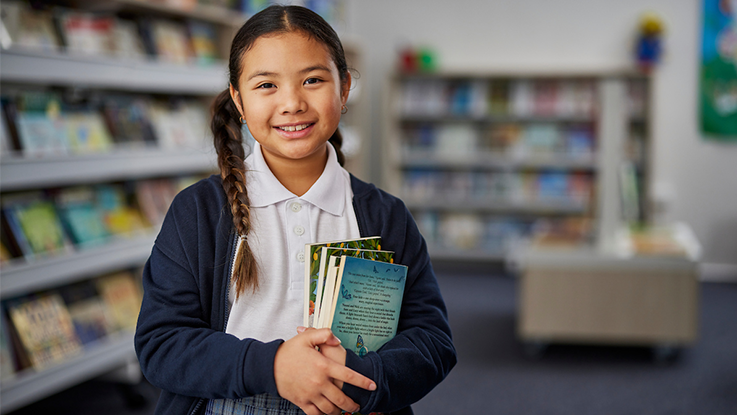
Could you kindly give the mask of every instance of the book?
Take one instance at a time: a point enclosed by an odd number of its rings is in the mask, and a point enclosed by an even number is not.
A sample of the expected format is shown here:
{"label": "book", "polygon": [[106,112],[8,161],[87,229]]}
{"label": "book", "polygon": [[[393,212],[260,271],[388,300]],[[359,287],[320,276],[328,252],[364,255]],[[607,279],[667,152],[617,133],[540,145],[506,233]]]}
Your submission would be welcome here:
{"label": "book", "polygon": [[113,141],[101,115],[93,111],[87,111],[83,112],[76,112],[64,115],[64,122],[66,129],[68,142],[70,150],[76,154],[84,154],[109,152],[112,148]]}
{"label": "book", "polygon": [[147,41],[149,53],[155,56],[161,61],[179,64],[188,64],[193,59],[194,55],[185,25],[172,21],[160,19],[143,20],[143,30],[145,34],[144,42]]}
{"label": "book", "polygon": [[141,291],[130,272],[120,272],[99,278],[96,282],[97,289],[112,319],[112,327],[116,330],[131,330],[135,329],[142,300]]}
{"label": "book", "polygon": [[140,35],[139,27],[135,21],[124,19],[116,19],[113,30],[114,50],[115,55],[119,58],[126,59],[136,59],[141,60],[146,57],[146,51]]}
{"label": "book", "polygon": [[28,192],[5,197],[3,203],[3,211],[14,238],[23,256],[27,258],[33,258],[38,255],[45,255],[69,250],[71,246],[66,235],[53,203],[38,192]]}
{"label": "book", "polygon": [[341,256],[345,256],[358,257],[372,260],[392,263],[394,252],[390,251],[363,249],[357,249],[338,247],[322,247],[320,256],[323,269],[319,270],[318,282],[315,294],[314,309],[315,311],[313,320],[311,323],[313,327],[320,327],[324,315],[321,315],[322,305],[325,300],[331,298],[334,288],[330,279],[333,275],[330,274],[331,266],[336,266],[334,258]]}
{"label": "book", "polygon": [[341,341],[344,348],[353,350],[361,358],[370,352],[379,350],[384,344],[396,335],[404,290],[408,270],[406,266],[341,255],[335,281],[335,291],[330,302],[329,312],[326,324]]}
{"label": "book", "polygon": [[115,31],[116,20],[114,16],[107,14],[101,14],[71,10],[65,10],[60,12],[57,18],[58,23],[64,44],[68,52],[79,54],[94,56],[103,55],[112,55],[115,51]]}
{"label": "book", "polygon": [[74,330],[72,320],[59,293],[51,293],[36,297],[29,297],[9,302],[8,307],[9,316],[18,334],[20,341],[30,360],[32,367],[36,369],[43,369],[51,365],[59,363],[79,354],[82,349],[81,344]]}
{"label": "book", "polygon": [[158,226],[162,223],[170,205],[174,198],[177,192],[175,185],[171,179],[149,179],[147,180],[140,180],[136,182],[135,187],[136,196],[138,204],[150,225],[154,226]]}
{"label": "book", "polygon": [[199,21],[192,20],[187,22],[187,27],[195,58],[196,63],[205,65],[213,63],[218,59],[217,38],[215,27],[211,24]]}
{"label": "book", "polygon": [[324,271],[326,267],[327,258],[321,257],[323,247],[335,247],[357,249],[362,249],[381,250],[381,238],[377,236],[350,240],[342,240],[314,243],[305,245],[305,279],[303,325],[306,327],[311,327],[312,319],[316,298],[317,287],[319,279],[324,277]]}
{"label": "book", "polygon": [[20,143],[25,157],[40,157],[66,155],[69,151],[68,139],[61,111],[61,99],[57,93],[41,90],[25,90],[18,95],[15,120]]}
{"label": "book", "polygon": [[101,213],[106,226],[109,232],[114,235],[120,235],[125,236],[134,234],[146,228],[141,212],[129,205],[126,192],[122,185],[116,184],[104,184],[95,186],[96,204]]}
{"label": "book", "polygon": [[105,306],[103,299],[99,296],[95,284],[92,280],[88,280],[82,282],[66,286],[60,288],[59,291],[69,312],[71,318],[77,335],[83,345],[95,342],[104,337],[110,332],[114,326],[109,312]]}
{"label": "book", "polygon": [[150,119],[150,103],[148,99],[140,96],[120,94],[106,94],[103,104],[103,114],[109,130],[117,146],[126,147],[137,147],[147,145],[154,145],[156,141],[156,137]]}
{"label": "book", "polygon": [[61,220],[73,242],[79,247],[86,248],[86,247],[97,246],[106,242],[110,234],[107,229],[101,213],[96,206],[94,192],[91,187],[75,187],[60,190],[55,198]]}
{"label": "book", "polygon": [[11,1],[3,1],[0,11],[2,30],[0,30],[0,42],[3,48],[17,47],[32,50],[55,51],[59,50],[59,39],[56,32],[52,13],[48,10],[35,10],[27,2]]}

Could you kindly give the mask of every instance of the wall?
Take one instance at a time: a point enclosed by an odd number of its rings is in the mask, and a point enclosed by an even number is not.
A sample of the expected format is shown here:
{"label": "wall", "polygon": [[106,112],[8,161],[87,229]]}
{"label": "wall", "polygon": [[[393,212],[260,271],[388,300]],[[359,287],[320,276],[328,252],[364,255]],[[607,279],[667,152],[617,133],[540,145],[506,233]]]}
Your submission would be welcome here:
{"label": "wall", "polygon": [[692,0],[561,0],[547,1],[525,0],[421,0],[346,0],[346,28],[362,42],[368,67],[360,68],[364,85],[369,87],[372,127],[370,142],[373,170],[370,179],[379,181],[379,172],[375,171],[380,153],[381,111],[383,88],[394,67],[396,51],[406,44],[432,46],[438,53],[441,69],[579,69],[590,70],[627,67],[631,65],[629,52],[639,16],[645,11],[656,11],[664,20],[666,25],[664,61],[654,77],[654,132],[653,185],[665,206],[662,218],[666,221],[682,220],[690,224],[703,246],[707,272],[737,277],[737,145],[725,145],[703,140],[698,131],[697,98],[701,31],[701,2]]}

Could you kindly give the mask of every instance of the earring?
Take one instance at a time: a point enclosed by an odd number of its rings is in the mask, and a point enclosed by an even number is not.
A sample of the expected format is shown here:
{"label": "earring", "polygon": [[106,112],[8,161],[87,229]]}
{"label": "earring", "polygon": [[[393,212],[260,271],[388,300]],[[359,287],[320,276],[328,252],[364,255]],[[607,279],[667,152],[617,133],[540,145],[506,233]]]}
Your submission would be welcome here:
{"label": "earring", "polygon": [[239,116],[239,120],[241,124],[246,124],[246,120],[242,117],[244,116]]}
{"label": "earring", "polygon": [[346,105],[343,105],[341,109],[341,114],[346,114],[348,111],[348,107],[347,109]]}

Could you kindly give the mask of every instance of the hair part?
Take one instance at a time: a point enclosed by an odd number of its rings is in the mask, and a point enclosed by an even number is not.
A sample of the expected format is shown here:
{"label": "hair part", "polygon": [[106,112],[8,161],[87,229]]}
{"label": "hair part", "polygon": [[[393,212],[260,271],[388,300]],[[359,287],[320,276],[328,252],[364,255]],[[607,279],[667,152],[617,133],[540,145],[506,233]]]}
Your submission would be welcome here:
{"label": "hair part", "polygon": [[[241,115],[231,97],[229,89],[225,89],[213,100],[211,125],[222,183],[233,219],[233,223],[238,236],[242,241],[236,253],[232,276],[237,298],[248,289],[255,291],[258,287],[258,268],[253,253],[248,244],[247,237],[251,227],[250,216],[250,204],[247,192],[244,160],[245,156],[240,119]],[[316,13],[304,7],[272,5],[248,19],[236,34],[233,40],[229,56],[229,84],[237,90],[242,73],[244,56],[261,36],[298,32],[317,41],[326,47],[337,68],[342,86],[347,87],[348,71],[344,50],[337,34],[327,22]],[[337,128],[329,140],[335,149],[340,165],[344,166],[345,158],[341,150],[343,139]]]}

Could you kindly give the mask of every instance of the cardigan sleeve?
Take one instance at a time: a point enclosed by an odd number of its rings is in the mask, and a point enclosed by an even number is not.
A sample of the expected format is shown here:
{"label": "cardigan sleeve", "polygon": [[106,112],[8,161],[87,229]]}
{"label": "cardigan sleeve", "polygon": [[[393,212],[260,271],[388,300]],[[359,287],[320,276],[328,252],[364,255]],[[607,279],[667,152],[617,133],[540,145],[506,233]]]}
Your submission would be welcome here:
{"label": "cardigan sleeve", "polygon": [[376,352],[370,352],[362,358],[347,350],[346,366],[376,381],[377,389],[371,392],[346,384],[343,391],[361,406],[361,412],[393,412],[405,409],[428,393],[445,378],[457,361],[446,310],[427,250],[426,244],[409,212],[400,200],[375,189],[372,196],[353,201],[363,236],[380,233],[385,249],[394,250],[397,263],[408,265],[408,276],[403,297],[397,335]]}
{"label": "cardigan sleeve", "polygon": [[[215,266],[215,234],[211,221],[202,216],[211,213],[192,190],[176,197],[167,215],[143,272],[144,295],[135,336],[135,347],[144,376],[155,386],[175,394],[209,399],[241,397],[265,392],[277,394],[273,373],[273,360],[280,341],[265,343],[249,339],[242,340],[213,327],[211,298],[217,298],[219,293],[213,294],[213,282],[219,270],[228,265]],[[219,250],[227,253],[226,247]]]}

